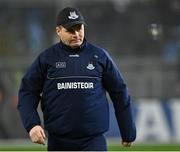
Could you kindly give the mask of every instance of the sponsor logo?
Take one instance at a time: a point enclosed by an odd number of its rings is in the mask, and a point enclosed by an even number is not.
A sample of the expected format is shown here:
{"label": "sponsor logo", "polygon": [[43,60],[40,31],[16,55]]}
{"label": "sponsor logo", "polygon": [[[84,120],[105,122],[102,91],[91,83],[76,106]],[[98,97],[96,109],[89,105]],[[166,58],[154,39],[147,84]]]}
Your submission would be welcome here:
{"label": "sponsor logo", "polygon": [[87,67],[87,69],[91,70],[95,69],[94,65],[91,63],[89,63]]}
{"label": "sponsor logo", "polygon": [[66,62],[56,62],[56,68],[66,68]]}
{"label": "sponsor logo", "polygon": [[79,17],[76,13],[75,10],[74,12],[70,12],[70,15],[68,17],[69,19],[73,19],[73,20],[78,18]]}
{"label": "sponsor logo", "polygon": [[91,82],[66,82],[64,83],[57,83],[57,88],[58,90],[67,89],[93,89],[94,88],[94,84]]}
{"label": "sponsor logo", "polygon": [[69,57],[79,57],[79,54],[70,54]]}

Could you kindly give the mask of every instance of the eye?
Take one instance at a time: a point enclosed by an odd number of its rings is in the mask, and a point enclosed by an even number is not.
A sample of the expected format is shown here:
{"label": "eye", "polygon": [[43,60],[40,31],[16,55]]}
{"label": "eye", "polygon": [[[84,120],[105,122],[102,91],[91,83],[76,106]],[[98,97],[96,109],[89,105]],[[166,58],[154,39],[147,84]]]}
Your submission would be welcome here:
{"label": "eye", "polygon": [[82,26],[80,25],[76,25],[72,27],[66,30],[68,31],[66,32],[73,33],[76,31],[78,31],[79,32],[82,28]]}
{"label": "eye", "polygon": [[82,27],[81,25],[77,25],[76,28],[77,31],[79,31],[83,28]]}
{"label": "eye", "polygon": [[74,29],[70,28],[67,30],[67,32],[72,33],[76,32],[75,31]]}

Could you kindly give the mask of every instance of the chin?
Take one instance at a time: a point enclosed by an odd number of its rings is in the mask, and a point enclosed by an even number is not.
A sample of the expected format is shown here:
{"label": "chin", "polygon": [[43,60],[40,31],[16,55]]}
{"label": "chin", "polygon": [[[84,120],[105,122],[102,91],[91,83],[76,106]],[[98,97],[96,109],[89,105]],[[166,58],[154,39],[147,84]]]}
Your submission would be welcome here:
{"label": "chin", "polygon": [[83,43],[79,43],[71,45],[72,48],[76,48],[81,47],[79,46]]}

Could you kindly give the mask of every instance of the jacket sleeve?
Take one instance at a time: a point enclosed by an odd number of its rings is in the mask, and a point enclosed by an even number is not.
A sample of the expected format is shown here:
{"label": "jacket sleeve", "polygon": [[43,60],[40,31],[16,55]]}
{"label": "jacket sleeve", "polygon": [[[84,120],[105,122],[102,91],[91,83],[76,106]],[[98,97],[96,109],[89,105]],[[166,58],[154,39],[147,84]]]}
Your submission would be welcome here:
{"label": "jacket sleeve", "polygon": [[42,88],[43,88],[44,76],[44,70],[43,65],[41,62],[40,57],[38,57],[28,70],[27,72],[22,79],[21,85],[19,91],[19,99],[17,108],[18,108],[20,115],[21,118],[24,126],[28,133],[35,125],[39,125],[41,124],[39,116],[37,110],[38,105],[41,98]]}
{"label": "jacket sleeve", "polygon": [[131,98],[128,92],[128,90],[124,80],[123,79],[117,67],[109,55],[107,53],[105,72],[104,70],[103,79],[103,83],[104,87],[107,91],[108,92],[111,99],[112,100],[115,111],[115,115],[117,120],[121,135],[123,141],[130,142],[135,140],[136,136],[136,129],[132,111],[132,107]]}

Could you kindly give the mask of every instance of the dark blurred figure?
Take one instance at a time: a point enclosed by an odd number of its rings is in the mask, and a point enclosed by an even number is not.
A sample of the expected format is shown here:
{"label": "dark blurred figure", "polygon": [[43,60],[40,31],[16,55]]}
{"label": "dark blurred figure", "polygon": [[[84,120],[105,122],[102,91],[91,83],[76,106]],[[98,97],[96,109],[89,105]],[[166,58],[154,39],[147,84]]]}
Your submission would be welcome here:
{"label": "dark blurred figure", "polygon": [[163,56],[165,60],[169,62],[173,61],[177,61],[179,60],[180,48],[180,27],[176,26],[178,27],[171,28],[170,30],[170,34],[168,35],[168,39],[165,46],[164,47]]}
{"label": "dark blurred figure", "polygon": [[177,69],[176,67],[177,75],[177,82],[175,87],[176,95],[178,95],[179,97],[180,91],[180,26],[174,26],[176,27],[172,27],[170,31],[169,40],[167,41],[165,47],[164,45],[163,53],[163,57],[166,62],[175,62],[177,66],[176,65]]}
{"label": "dark blurred figure", "polygon": [[6,129],[3,118],[3,111],[5,103],[5,94],[6,90],[5,92],[5,87],[2,80],[0,78],[0,138],[6,139],[9,138],[9,135]]}
{"label": "dark blurred figure", "polygon": [[34,9],[27,10],[26,18],[27,20],[27,26],[26,26],[28,33],[28,40],[27,38],[28,42],[28,45],[31,53],[37,53],[37,50],[39,50],[43,47],[43,43],[45,43],[45,41],[46,37],[45,37],[42,25],[42,20],[41,22],[40,17],[41,19],[43,14],[41,10],[37,9],[34,8]]}

